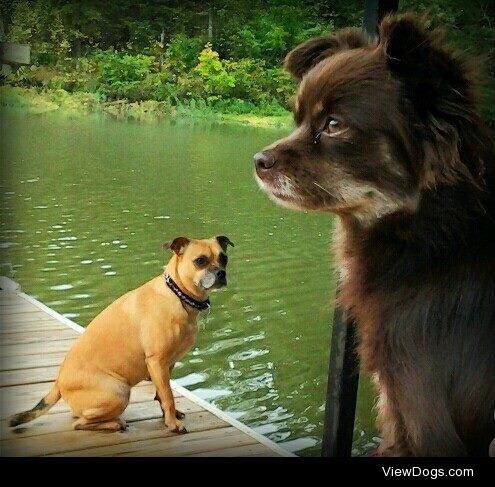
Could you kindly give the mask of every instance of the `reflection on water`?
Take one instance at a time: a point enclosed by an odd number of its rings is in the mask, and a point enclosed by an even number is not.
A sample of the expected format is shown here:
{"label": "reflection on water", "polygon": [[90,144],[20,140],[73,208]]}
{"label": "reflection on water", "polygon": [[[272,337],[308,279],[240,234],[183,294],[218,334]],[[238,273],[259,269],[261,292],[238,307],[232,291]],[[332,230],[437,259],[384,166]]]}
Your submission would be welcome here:
{"label": "reflection on water", "polygon": [[[4,113],[1,127],[6,173],[0,188],[3,211],[0,230],[1,271],[20,282],[24,290],[83,326],[115,298],[160,273],[168,255],[161,250],[161,242],[180,235],[203,237],[219,234],[228,235],[237,246],[230,251],[229,286],[212,294],[212,312],[201,315],[199,340],[193,350],[178,363],[173,377],[181,384],[291,450],[318,456],[321,442],[333,291],[333,272],[329,246],[332,221],[328,215],[295,213],[275,207],[257,188],[252,178],[251,155],[281,134],[280,130],[257,129],[238,126],[143,124],[89,117],[74,120],[60,115],[29,116]],[[355,453],[363,453],[375,444],[371,409],[374,399],[368,382],[362,380],[355,434]]]}

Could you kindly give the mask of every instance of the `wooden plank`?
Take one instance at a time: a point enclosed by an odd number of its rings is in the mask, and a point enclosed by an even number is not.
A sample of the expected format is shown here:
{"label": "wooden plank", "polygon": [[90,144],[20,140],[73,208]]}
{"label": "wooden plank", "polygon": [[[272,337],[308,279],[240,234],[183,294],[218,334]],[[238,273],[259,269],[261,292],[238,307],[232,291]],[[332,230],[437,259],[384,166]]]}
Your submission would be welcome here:
{"label": "wooden plank", "polygon": [[[21,291],[21,288],[19,284],[5,276],[0,276],[0,289],[1,291],[6,293],[8,292],[12,293],[16,293]],[[0,18],[0,37],[2,37],[2,23]]]}
{"label": "wooden plank", "polygon": [[14,314],[39,311],[39,308],[32,304],[24,300],[21,303],[13,302],[16,304],[10,304],[2,306],[0,310],[0,315]]}
{"label": "wooden plank", "polygon": [[16,344],[7,346],[0,346],[0,357],[11,357],[21,355],[35,355],[56,352],[67,352],[74,341],[73,339],[64,339],[66,340],[61,340],[43,343]]}
{"label": "wooden plank", "polygon": [[[51,387],[51,383],[38,383],[35,384],[11,386],[0,388],[0,407],[1,419],[5,419],[13,414],[29,409],[35,406],[43,396],[47,394]],[[150,382],[144,381],[132,388],[130,398],[130,402],[140,402],[153,401],[155,396],[156,391],[154,385]],[[47,414],[56,414],[62,412],[66,412],[70,410],[67,404],[61,399]],[[178,397],[181,395],[173,389],[174,397]]]}
{"label": "wooden plank", "polygon": [[24,332],[20,331],[16,333],[3,334],[1,337],[2,346],[8,347],[8,346],[16,344],[22,344],[39,343],[41,350],[46,342],[51,342],[69,339],[76,340],[79,336],[75,331],[66,327],[64,330],[44,330],[28,332]]}
{"label": "wooden plank", "polygon": [[0,357],[0,371],[6,371],[28,369],[39,367],[59,366],[67,353],[64,352],[63,352],[45,354],[8,357]]}
{"label": "wooden plank", "polygon": [[[189,426],[189,433],[182,435],[171,435],[145,439],[94,448],[63,452],[56,456],[165,456],[184,456],[187,452],[191,454],[217,450],[231,446],[241,446],[257,442],[251,437],[230,426],[220,428],[193,431]],[[209,413],[204,413],[210,416],[214,416]]]}
{"label": "wooden plank", "polygon": [[0,390],[0,411],[2,419],[16,413],[33,407],[50,389],[52,384],[48,383],[44,383],[40,384],[36,384],[13,386],[2,388]]}
{"label": "wooden plank", "polygon": [[32,312],[21,313],[14,315],[8,315],[2,316],[1,320],[3,324],[10,324],[32,322],[36,322],[44,320],[48,320],[52,319],[48,314],[43,311],[36,311]]}
{"label": "wooden plank", "polygon": [[[19,284],[3,276],[0,276],[0,298],[7,296],[13,296],[11,295],[17,296],[21,293],[21,289]],[[8,280],[9,282],[5,281]]]}
{"label": "wooden plank", "polygon": [[[121,434],[117,433],[107,434],[101,432],[79,431],[68,431],[12,440],[3,440],[1,444],[2,450],[2,456],[42,456],[56,454],[60,454],[72,456],[77,455],[87,455],[85,451],[110,448],[128,443],[137,442],[141,440],[158,439],[163,443],[163,439],[172,437],[176,434],[165,428],[162,418],[156,418],[136,422],[131,424],[126,432]],[[229,425],[209,412],[201,411],[188,414],[185,419],[185,424],[189,431],[195,432],[227,427]]]}
{"label": "wooden plank", "polygon": [[3,306],[17,304],[28,302],[23,298],[22,297],[15,293],[8,292],[4,292],[0,291],[0,306]]}
{"label": "wooden plank", "polygon": [[183,396],[187,397],[196,402],[206,410],[211,412],[224,420],[237,429],[254,438],[256,442],[263,444],[280,455],[286,457],[297,456],[278,446],[278,445],[234,418],[227,413],[219,409],[213,405],[195,395],[194,393],[179,385],[174,382],[173,387],[180,392]]}
{"label": "wooden plank", "polygon": [[182,456],[203,457],[278,457],[279,455],[264,445],[257,443],[241,446],[232,446],[222,449],[197,453],[191,453],[185,452]]}
{"label": "wooden plank", "polygon": [[[11,386],[25,385],[41,383],[52,383],[57,378],[61,362],[66,355],[62,353],[63,357],[57,364],[50,366],[36,366],[31,368],[27,368],[4,371],[0,371],[0,388]],[[60,354],[52,354],[56,356],[60,356]],[[37,357],[35,356],[27,356],[30,357]]]}
{"label": "wooden plank", "polygon": [[58,364],[57,366],[39,367],[28,369],[5,371],[0,372],[0,387],[11,386],[25,384],[42,383],[53,382],[57,377],[59,369]]}
{"label": "wooden plank", "polygon": [[[11,440],[67,431],[73,431],[72,425],[74,420],[70,412],[62,412],[55,414],[47,414],[42,416],[31,422],[14,429],[8,426],[8,419],[4,420],[0,423],[1,433],[1,439],[11,439]],[[128,405],[122,417],[129,423],[151,419],[158,419],[162,418],[162,411],[157,401],[152,400],[144,402],[135,402]],[[183,397],[179,397],[175,400],[177,409],[181,411],[187,415],[194,412],[201,412],[202,408],[188,399]]]}
{"label": "wooden plank", "polygon": [[272,456],[285,455],[276,446],[270,447],[270,442],[253,433],[246,426],[232,420],[225,414],[201,400],[188,391],[173,383],[173,389],[177,408],[186,413],[185,423],[189,433],[185,435],[177,435],[165,429],[161,410],[155,398],[155,387],[149,382],[144,381],[132,389],[130,403],[123,416],[129,424],[129,430],[123,434],[82,431],[74,431],[72,427],[73,419],[67,405],[62,399],[45,415],[32,422],[14,429],[8,428],[8,416],[33,407],[49,390],[67,351],[83,329],[69,320],[26,295],[0,291],[0,411],[3,419],[0,424],[1,441],[0,446],[2,456],[68,455],[73,456],[113,455],[136,456],[142,455],[163,456],[191,455],[204,456]]}
{"label": "wooden plank", "polygon": [[21,333],[30,332],[43,331],[66,330],[69,328],[54,319],[50,318],[49,319],[36,322],[24,323],[11,323],[7,324],[3,323],[0,324],[0,343],[1,341],[1,336],[5,334],[21,332]]}

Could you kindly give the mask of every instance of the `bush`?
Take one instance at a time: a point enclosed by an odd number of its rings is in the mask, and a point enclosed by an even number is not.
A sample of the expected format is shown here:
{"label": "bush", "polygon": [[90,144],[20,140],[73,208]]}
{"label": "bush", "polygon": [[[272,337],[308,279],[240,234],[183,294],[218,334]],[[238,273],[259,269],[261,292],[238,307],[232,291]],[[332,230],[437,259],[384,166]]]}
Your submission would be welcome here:
{"label": "bush", "polygon": [[164,58],[164,65],[169,71],[175,74],[180,74],[195,67],[200,53],[204,44],[202,39],[195,37],[191,38],[182,33],[179,33],[172,36],[166,48]]}
{"label": "bush", "polygon": [[69,36],[69,30],[65,27],[59,11],[57,9],[49,8],[49,3],[42,1],[35,2],[19,1],[13,4],[11,23],[8,34],[9,42],[30,43],[32,48],[31,61],[35,64],[56,64],[66,58],[70,49]]}
{"label": "bush", "polygon": [[[336,28],[362,25],[362,2],[357,0],[334,0],[330,2],[301,2],[294,0],[272,0],[266,3],[255,0],[219,0],[214,2],[213,45],[206,44],[206,7],[200,2],[167,2],[157,1],[137,4],[131,1],[83,2],[75,0],[0,0],[0,9],[7,39],[11,42],[30,43],[32,64],[38,69],[23,66],[7,76],[6,81],[13,85],[66,91],[72,93],[87,92],[109,101],[123,99],[133,102],[152,100],[171,106],[190,108],[191,103],[218,110],[243,114],[247,111],[274,112],[288,106],[295,87],[293,80],[280,68],[284,55],[297,44],[311,37],[332,31]],[[447,37],[470,57],[482,55],[487,80],[482,107],[485,118],[495,124],[495,26],[493,2],[486,0],[471,2],[460,0],[402,0],[400,9],[427,13],[432,26],[444,26],[447,32]],[[162,30],[167,35],[167,42],[163,46],[159,41]]]}
{"label": "bush", "polygon": [[233,98],[248,101],[246,102],[256,103],[265,100],[267,96],[265,84],[266,84],[265,73],[266,66],[264,61],[252,59],[242,59],[237,61],[229,60],[224,63],[227,71],[232,77],[234,81],[234,85],[231,94]]}
{"label": "bush", "polygon": [[125,54],[113,51],[102,51],[94,56],[94,60],[97,64],[97,76],[98,90],[103,92],[107,95],[109,99],[126,98],[133,100],[138,96],[140,86],[149,74],[155,60],[153,57],[140,54],[135,55]]}
{"label": "bush", "polygon": [[290,75],[280,68],[270,68],[266,66],[266,62],[261,60],[247,59],[236,61],[230,60],[225,62],[226,71],[234,77],[234,86],[231,93],[231,97],[255,104],[270,104],[275,103],[282,106],[288,106],[288,102],[295,89],[295,84]]}
{"label": "bush", "polygon": [[7,75],[5,79],[6,83],[16,86],[25,87],[36,86],[36,81],[33,75],[33,71],[27,66],[21,66],[17,69],[15,69]]}
{"label": "bush", "polygon": [[203,81],[203,86],[206,93],[210,97],[220,96],[228,94],[235,86],[235,80],[233,76],[228,73],[217,52],[213,50],[211,45],[209,42],[199,55],[198,63],[195,70],[201,77]]}
{"label": "bush", "polygon": [[[57,103],[62,94],[73,93],[91,94],[92,98],[101,101],[126,100],[131,103],[149,101],[161,102],[160,110],[173,107],[177,110],[194,112],[215,110],[223,113],[246,114],[252,113],[272,115],[283,113],[294,87],[291,77],[279,67],[273,67],[265,60],[249,58],[223,60],[210,43],[203,46],[201,37],[188,37],[184,34],[174,34],[163,52],[160,44],[152,43],[145,53],[131,54],[129,50],[125,51],[93,49],[86,57],[57,59],[56,63],[46,57],[46,65],[35,68],[21,67],[8,76],[7,81],[13,85],[54,90],[53,99]],[[265,35],[260,47],[273,51],[284,48],[284,36],[279,29]],[[43,48],[38,43],[38,60],[42,60]],[[108,109],[121,112],[123,108],[118,104]],[[158,58],[162,51],[163,55],[161,66]],[[19,35],[29,36],[20,28]]]}

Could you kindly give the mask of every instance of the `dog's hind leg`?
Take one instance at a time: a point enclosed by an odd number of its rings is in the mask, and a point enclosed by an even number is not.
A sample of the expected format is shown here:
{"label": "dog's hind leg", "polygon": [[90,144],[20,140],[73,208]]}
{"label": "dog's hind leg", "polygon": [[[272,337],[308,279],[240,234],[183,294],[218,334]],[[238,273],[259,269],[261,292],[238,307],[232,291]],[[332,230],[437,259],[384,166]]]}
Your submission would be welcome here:
{"label": "dog's hind leg", "polygon": [[409,448],[406,434],[402,417],[392,394],[388,394],[382,384],[379,383],[378,376],[375,376],[375,381],[379,391],[379,398],[376,406],[378,411],[377,418],[377,423],[380,429],[381,441],[378,451],[380,456],[410,456],[411,452]]}
{"label": "dog's hind leg", "polygon": [[121,394],[108,390],[92,389],[90,390],[76,391],[68,397],[68,402],[73,410],[73,413],[80,417],[73,423],[74,429],[99,430],[119,431],[126,429],[126,423],[120,416],[126,408],[128,400],[127,394]]}
{"label": "dog's hind leg", "polygon": [[439,411],[429,417],[421,411],[421,407],[418,407],[416,412],[411,415],[407,414],[405,419],[406,423],[406,427],[411,437],[411,448],[414,456],[441,457],[460,457],[467,456],[466,448],[457,433],[447,410]]}
{"label": "dog's hind leg", "polygon": [[127,426],[124,420],[120,418],[115,418],[111,420],[107,421],[102,421],[96,422],[92,420],[83,417],[75,421],[73,425],[75,430],[96,430],[117,431],[121,431],[125,430]]}
{"label": "dog's hind leg", "polygon": [[127,425],[123,419],[119,417],[123,410],[120,403],[113,406],[115,407],[110,407],[107,405],[99,407],[91,408],[84,410],[81,417],[75,421],[73,425],[75,430],[85,429],[86,430],[98,430],[121,431],[125,430]]}
{"label": "dog's hind leg", "polygon": [[446,402],[446,392],[438,385],[426,384],[417,376],[417,380],[410,380],[407,385],[400,388],[400,409],[412,455],[417,456],[440,457],[461,457],[467,455],[467,449],[457,432],[449,409]]}

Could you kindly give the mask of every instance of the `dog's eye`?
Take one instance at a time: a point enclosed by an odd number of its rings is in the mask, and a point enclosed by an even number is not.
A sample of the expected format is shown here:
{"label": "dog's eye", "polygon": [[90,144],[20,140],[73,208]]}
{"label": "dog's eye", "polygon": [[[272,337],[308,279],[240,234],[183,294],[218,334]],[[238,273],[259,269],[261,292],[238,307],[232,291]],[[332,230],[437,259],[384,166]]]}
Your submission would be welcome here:
{"label": "dog's eye", "polygon": [[333,137],[338,135],[346,131],[348,127],[346,127],[344,123],[336,118],[332,116],[327,118],[324,130],[322,131],[326,134]]}
{"label": "dog's eye", "polygon": [[204,267],[207,263],[207,258],[203,256],[200,256],[194,260],[194,263],[199,267]]}
{"label": "dog's eye", "polygon": [[327,119],[327,128],[335,127],[338,126],[339,122],[338,120],[332,117],[329,117],[328,121]]}

